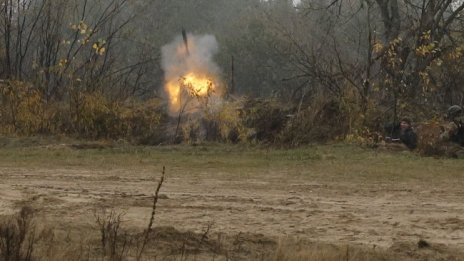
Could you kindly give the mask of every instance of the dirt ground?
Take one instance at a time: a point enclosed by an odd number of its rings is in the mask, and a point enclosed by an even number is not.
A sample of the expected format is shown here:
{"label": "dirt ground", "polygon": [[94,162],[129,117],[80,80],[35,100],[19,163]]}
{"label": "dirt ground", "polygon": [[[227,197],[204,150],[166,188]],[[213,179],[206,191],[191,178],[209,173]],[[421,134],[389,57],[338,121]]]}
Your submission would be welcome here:
{"label": "dirt ground", "polygon": [[[370,248],[392,248],[403,242],[417,242],[421,239],[436,245],[442,245],[452,249],[464,249],[464,177],[459,174],[434,178],[440,171],[455,170],[464,166],[464,162],[451,162],[429,159],[432,163],[417,162],[418,172],[425,171],[424,178],[416,172],[404,178],[400,175],[376,176],[382,165],[387,173],[398,171],[387,165],[397,159],[366,153],[376,161],[361,162],[358,158],[341,158],[342,152],[329,151],[316,160],[292,159],[288,164],[273,166],[272,156],[267,163],[252,165],[238,161],[236,166],[231,170],[216,159],[212,162],[202,156],[192,158],[197,164],[176,165],[172,162],[157,162],[156,153],[145,156],[140,160],[140,165],[121,162],[109,167],[97,164],[79,166],[51,162],[48,166],[46,157],[41,164],[10,164],[5,160],[0,167],[0,216],[14,213],[20,205],[26,203],[36,208],[43,221],[51,225],[70,224],[75,228],[92,226],[95,211],[104,208],[111,208],[124,213],[124,226],[142,230],[147,224],[151,212],[152,198],[162,165],[166,165],[167,178],[162,188],[155,221],[156,226],[173,227],[181,231],[204,232],[209,226],[212,231],[233,235],[249,233],[275,239],[288,237],[311,241],[366,246]],[[344,168],[345,161],[353,161],[353,165],[364,164],[369,167]],[[401,163],[399,173],[412,171],[406,161]],[[152,158],[154,164],[150,169],[144,168],[145,158]],[[243,156],[239,152],[230,159]],[[225,152],[223,160],[227,160],[229,154]],[[349,172],[357,172],[352,177]]]}

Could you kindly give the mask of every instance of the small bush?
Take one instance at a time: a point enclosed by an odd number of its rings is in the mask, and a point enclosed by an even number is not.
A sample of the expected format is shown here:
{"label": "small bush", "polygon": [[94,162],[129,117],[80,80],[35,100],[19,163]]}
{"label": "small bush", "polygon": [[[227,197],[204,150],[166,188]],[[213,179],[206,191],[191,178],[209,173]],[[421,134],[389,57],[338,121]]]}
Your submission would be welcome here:
{"label": "small bush", "polygon": [[235,143],[241,142],[243,143],[247,142],[274,143],[277,139],[281,131],[285,127],[286,121],[286,112],[281,104],[274,100],[256,99],[240,99],[235,101],[228,101],[213,109],[209,109],[199,113],[188,115],[182,126],[183,141],[187,143],[194,143],[200,141],[215,141]]}
{"label": "small bush", "polygon": [[254,130],[253,136],[257,141],[271,143],[276,142],[280,134],[285,127],[288,119],[287,115],[291,111],[278,101],[271,99],[267,100],[261,99],[250,99],[245,102],[243,107],[240,111],[240,117],[242,118],[244,126]]}
{"label": "small bush", "polygon": [[23,261],[32,260],[32,255],[34,250],[35,238],[35,227],[33,221],[33,210],[28,207],[23,207],[17,215],[3,223],[0,224],[0,257],[6,261]]}
{"label": "small bush", "polygon": [[213,134],[216,134],[218,140],[223,142],[238,143],[252,142],[256,138],[256,126],[246,121],[249,115],[255,111],[246,109],[246,103],[248,103],[248,99],[240,99],[235,101],[230,101],[223,103],[219,110],[207,113],[205,119],[209,126],[216,129],[213,131],[209,131]]}
{"label": "small bush", "polygon": [[110,260],[124,260],[128,257],[130,250],[133,241],[131,236],[128,232],[123,230],[122,226],[122,214],[119,214],[113,211],[108,212],[104,210],[102,213],[96,213],[95,216],[97,226],[100,233],[101,253],[103,257],[107,257],[109,261]]}
{"label": "small bush", "polygon": [[344,136],[348,131],[348,116],[343,109],[342,104],[335,100],[326,100],[322,99],[313,103],[291,115],[291,116],[280,136],[280,143],[296,146],[313,142],[324,142],[335,139],[340,136]]}
{"label": "small bush", "polygon": [[0,109],[1,132],[9,134],[19,134],[28,135],[38,133],[43,129],[44,115],[44,103],[39,91],[30,84],[18,81],[8,81],[5,83],[0,84],[0,99],[1,104]]}

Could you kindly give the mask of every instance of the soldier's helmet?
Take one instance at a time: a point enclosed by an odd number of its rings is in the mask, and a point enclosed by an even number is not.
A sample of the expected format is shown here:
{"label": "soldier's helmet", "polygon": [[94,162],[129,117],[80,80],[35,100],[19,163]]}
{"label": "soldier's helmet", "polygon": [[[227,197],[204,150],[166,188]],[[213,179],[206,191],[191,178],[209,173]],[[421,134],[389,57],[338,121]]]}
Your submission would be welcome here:
{"label": "soldier's helmet", "polygon": [[454,106],[449,107],[447,111],[447,115],[448,119],[453,119],[457,117],[462,115],[463,111],[463,108],[461,106],[457,105],[452,105]]}

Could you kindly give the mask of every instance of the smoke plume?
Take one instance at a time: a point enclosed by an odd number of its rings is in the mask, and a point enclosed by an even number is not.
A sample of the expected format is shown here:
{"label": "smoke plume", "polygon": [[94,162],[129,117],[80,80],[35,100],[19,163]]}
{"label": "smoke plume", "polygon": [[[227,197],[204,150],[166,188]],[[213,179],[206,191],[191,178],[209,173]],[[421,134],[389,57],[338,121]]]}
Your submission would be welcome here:
{"label": "smoke plume", "polygon": [[169,98],[169,109],[172,114],[176,113],[183,109],[188,101],[190,109],[199,104],[198,99],[203,98],[208,99],[219,96],[219,79],[220,69],[213,60],[214,55],[218,53],[218,44],[215,37],[211,35],[200,35],[188,34],[183,38],[181,34],[175,38],[173,42],[162,47],[162,68],[165,74],[165,90]]}

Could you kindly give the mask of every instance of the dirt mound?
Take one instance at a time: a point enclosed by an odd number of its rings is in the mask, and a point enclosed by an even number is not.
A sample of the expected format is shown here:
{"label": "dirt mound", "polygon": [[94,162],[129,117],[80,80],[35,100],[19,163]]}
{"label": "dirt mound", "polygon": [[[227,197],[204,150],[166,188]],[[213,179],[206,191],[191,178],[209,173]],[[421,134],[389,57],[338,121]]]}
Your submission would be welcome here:
{"label": "dirt mound", "polygon": [[439,244],[431,243],[424,240],[420,240],[416,243],[412,242],[397,242],[392,245],[388,250],[393,253],[400,253],[403,258],[408,258],[412,260],[447,260],[451,261],[456,260],[462,260],[463,253],[456,249],[450,247],[443,244]]}
{"label": "dirt mound", "polygon": [[166,253],[170,255],[188,254],[186,255],[194,254],[198,254],[202,252],[211,252],[219,254],[220,252],[220,245],[217,241],[209,239],[207,233],[203,234],[195,233],[190,231],[182,232],[170,226],[163,227],[156,227],[151,235],[151,239],[150,242],[153,242],[153,246],[158,250],[156,251]]}
{"label": "dirt mound", "polygon": [[353,245],[341,243],[337,244],[317,242],[292,238],[283,238],[279,240],[259,234],[247,233],[239,233],[235,235],[230,235],[223,233],[195,233],[190,231],[182,232],[170,226],[168,227],[157,227],[152,235],[152,246],[153,254],[161,255],[167,260],[181,257],[185,260],[194,260],[199,257],[209,259],[213,257],[219,260],[323,260],[331,261],[336,260],[412,260],[461,260],[463,253],[446,245],[420,240],[416,242],[396,242],[389,248],[379,248],[360,245]]}
{"label": "dirt mound", "polygon": [[296,241],[291,239],[287,239],[280,242],[278,248],[273,256],[276,258],[272,260],[300,261],[298,260],[313,261],[318,261],[323,260],[327,261],[338,260],[388,261],[399,260],[413,261],[424,260],[462,260],[463,253],[442,244],[438,244],[430,243],[424,240],[420,240],[416,243],[412,242],[399,242],[395,243],[388,249],[373,247],[358,245],[333,244],[317,242],[310,242],[303,240]]}
{"label": "dirt mound", "polygon": [[253,260],[262,259],[263,257],[270,258],[270,254],[277,247],[277,242],[260,234],[244,233],[239,233],[233,236],[222,233],[215,233],[209,234],[207,229],[204,233],[196,233],[189,231],[182,232],[169,225],[164,227],[156,227],[151,236],[152,248],[153,254],[162,255],[166,258],[170,257],[175,258],[181,256],[186,258],[191,257],[222,257],[226,259],[239,260]]}

